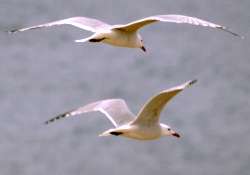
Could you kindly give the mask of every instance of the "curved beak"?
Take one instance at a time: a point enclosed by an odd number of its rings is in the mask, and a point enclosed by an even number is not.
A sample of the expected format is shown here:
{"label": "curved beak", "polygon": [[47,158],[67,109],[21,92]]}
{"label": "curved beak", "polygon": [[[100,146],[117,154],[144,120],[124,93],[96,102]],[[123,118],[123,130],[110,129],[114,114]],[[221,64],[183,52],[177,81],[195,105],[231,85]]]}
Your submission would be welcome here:
{"label": "curved beak", "polygon": [[140,48],[145,52],[146,52],[146,48],[143,46]]}
{"label": "curved beak", "polygon": [[180,134],[176,133],[178,132],[174,132],[170,135],[177,137],[178,138],[180,138]]}

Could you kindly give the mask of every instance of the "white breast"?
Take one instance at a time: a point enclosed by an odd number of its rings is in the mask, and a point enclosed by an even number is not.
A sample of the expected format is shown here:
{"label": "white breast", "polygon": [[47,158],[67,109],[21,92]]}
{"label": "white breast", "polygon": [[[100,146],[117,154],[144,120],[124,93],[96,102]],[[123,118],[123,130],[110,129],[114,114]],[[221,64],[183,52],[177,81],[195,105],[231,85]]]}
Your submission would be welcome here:
{"label": "white breast", "polygon": [[137,33],[135,32],[129,32],[118,30],[110,30],[109,32],[105,32],[105,39],[103,41],[104,43],[111,44],[111,45],[123,47],[136,48],[140,47],[140,43],[139,45],[138,40]]}
{"label": "white breast", "polygon": [[159,138],[161,135],[161,129],[158,125],[150,126],[151,127],[146,126],[130,125],[130,128],[125,131],[122,136],[123,136],[136,139],[143,140],[150,140]]}

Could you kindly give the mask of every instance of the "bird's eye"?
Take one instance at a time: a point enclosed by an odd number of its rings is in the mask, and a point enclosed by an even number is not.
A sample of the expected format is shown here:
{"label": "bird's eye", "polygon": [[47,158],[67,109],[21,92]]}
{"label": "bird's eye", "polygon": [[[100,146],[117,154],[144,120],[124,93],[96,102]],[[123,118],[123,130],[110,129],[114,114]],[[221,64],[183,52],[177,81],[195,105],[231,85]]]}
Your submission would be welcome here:
{"label": "bird's eye", "polygon": [[168,128],[168,132],[169,131],[172,129]]}

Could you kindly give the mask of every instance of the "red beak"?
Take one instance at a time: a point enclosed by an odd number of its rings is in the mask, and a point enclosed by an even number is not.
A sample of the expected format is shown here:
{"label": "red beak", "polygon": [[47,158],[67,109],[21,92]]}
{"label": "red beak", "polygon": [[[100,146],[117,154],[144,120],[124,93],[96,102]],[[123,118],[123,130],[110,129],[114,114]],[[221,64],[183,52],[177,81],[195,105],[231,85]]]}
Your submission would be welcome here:
{"label": "red beak", "polygon": [[145,52],[146,52],[146,48],[143,46],[140,48]]}
{"label": "red beak", "polygon": [[174,136],[178,138],[180,138],[180,134],[179,134],[175,132],[171,134],[173,135],[171,136]]}

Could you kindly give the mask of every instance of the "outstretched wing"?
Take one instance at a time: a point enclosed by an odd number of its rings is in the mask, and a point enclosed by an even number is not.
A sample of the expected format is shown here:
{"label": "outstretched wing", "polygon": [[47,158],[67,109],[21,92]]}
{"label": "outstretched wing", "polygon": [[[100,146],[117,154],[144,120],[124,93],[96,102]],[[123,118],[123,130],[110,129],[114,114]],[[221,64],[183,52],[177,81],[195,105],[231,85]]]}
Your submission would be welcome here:
{"label": "outstretched wing", "polygon": [[159,120],[160,114],[165,105],[176,95],[187,87],[188,87],[197,82],[197,80],[192,80],[194,81],[189,81],[183,84],[166,90],[162,91],[153,97],[143,106],[138,114],[136,119],[132,122],[134,123],[147,124],[154,124],[158,122],[159,122]]}
{"label": "outstretched wing", "polygon": [[172,14],[168,15],[159,15],[147,17],[139,20],[134,21],[130,23],[123,25],[116,25],[112,28],[115,29],[130,31],[135,31],[146,25],[159,21],[165,22],[180,23],[185,23],[194,25],[198,25],[206,27],[217,28],[223,30],[232,34],[233,35],[241,37],[240,35],[229,30],[226,27],[216,24],[194,17],[187,16],[181,15],[177,15]]}
{"label": "outstretched wing", "polygon": [[45,122],[47,124],[53,122],[62,118],[65,118],[81,114],[91,112],[98,111],[104,114],[112,123],[115,127],[125,124],[131,121],[136,117],[133,116],[135,115],[131,113],[124,100],[120,99],[106,99],[108,100],[103,100],[88,104],[84,106],[74,110],[61,114]]}
{"label": "outstretched wing", "polygon": [[73,18],[69,18],[52,22],[39,25],[28,27],[27,28],[15,29],[8,32],[12,33],[19,32],[28,30],[33,29],[43,28],[48,27],[62,25],[66,24],[75,26],[76,27],[93,32],[95,32],[99,30],[102,30],[106,28],[110,28],[110,25],[99,20],[91,18],[83,17],[71,17]]}

